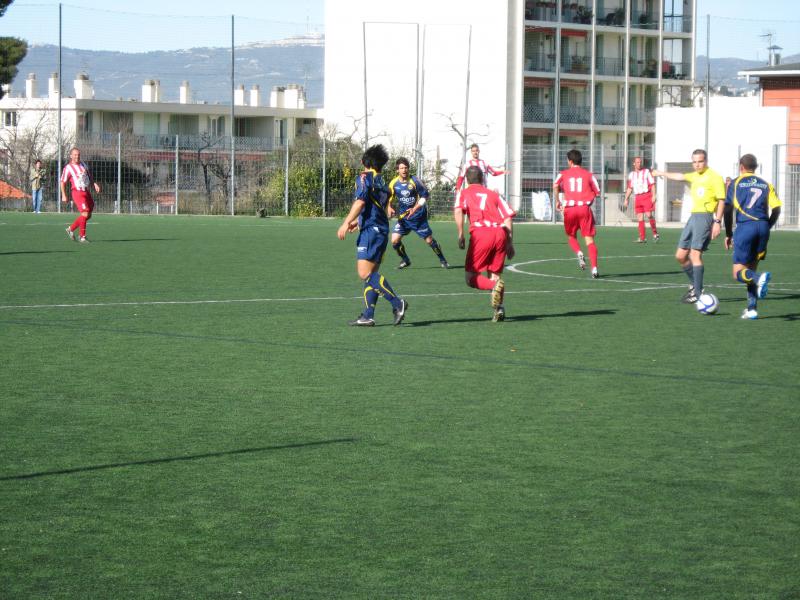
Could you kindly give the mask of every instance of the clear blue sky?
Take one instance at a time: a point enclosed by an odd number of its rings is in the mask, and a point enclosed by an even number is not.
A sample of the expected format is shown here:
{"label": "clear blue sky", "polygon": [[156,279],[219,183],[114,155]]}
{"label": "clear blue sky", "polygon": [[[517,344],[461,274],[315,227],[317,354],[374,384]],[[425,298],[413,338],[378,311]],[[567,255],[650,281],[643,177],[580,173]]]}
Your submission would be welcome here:
{"label": "clear blue sky", "polygon": [[[230,43],[230,14],[236,15],[236,44],[278,39],[303,33],[308,30],[324,31],[324,0],[229,0],[223,3],[218,0],[139,0],[135,1],[75,0],[64,4],[64,46],[136,52],[206,46],[224,46]],[[800,0],[698,0],[697,53],[705,55],[706,41],[705,14],[711,14],[711,56],[766,60],[767,41],[763,34],[774,33],[773,43],[783,48],[783,56],[800,53]],[[0,23],[0,34],[18,36],[34,43],[58,43],[58,3],[39,0],[15,0]],[[387,10],[394,10],[395,5],[387,3]],[[674,0],[678,7],[683,0]]]}
{"label": "clear blue sky", "polygon": [[[230,44],[231,32],[230,15],[235,15],[236,44],[275,40],[304,33],[308,30],[322,32],[324,28],[324,0],[196,0],[148,0],[124,1],[102,0],[75,0],[62,3],[62,38],[64,46],[86,49],[113,50],[128,52],[145,52],[149,50],[166,50],[208,46],[225,46]],[[58,43],[58,2],[37,0],[15,0],[0,21],[0,35],[11,35],[25,39],[31,43]]]}

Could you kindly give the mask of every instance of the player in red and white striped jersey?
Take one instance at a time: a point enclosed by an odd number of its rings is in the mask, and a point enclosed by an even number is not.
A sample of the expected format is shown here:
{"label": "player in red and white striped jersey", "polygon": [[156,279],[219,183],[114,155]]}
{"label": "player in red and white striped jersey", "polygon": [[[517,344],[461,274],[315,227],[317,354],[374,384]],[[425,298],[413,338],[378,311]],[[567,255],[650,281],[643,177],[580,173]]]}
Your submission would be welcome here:
{"label": "player in red and white striped jersey", "polygon": [[64,166],[61,176],[61,197],[63,203],[67,203],[66,184],[70,183],[72,199],[80,215],[75,220],[66,230],[69,239],[75,240],[75,230],[79,228],[79,241],[84,243],[88,242],[86,235],[86,223],[91,217],[94,206],[94,202],[89,187],[93,186],[96,192],[100,194],[100,186],[94,181],[88,168],[80,159],[80,150],[75,147],[70,150],[70,162]]}
{"label": "player in red and white striped jersey", "polygon": [[624,206],[626,210],[632,193],[635,200],[634,208],[638,221],[639,236],[636,243],[646,243],[644,218],[648,218],[652,233],[654,242],[658,242],[660,238],[656,226],[655,216],[654,191],[655,181],[649,168],[642,168],[642,157],[635,157],[633,161],[633,169],[628,176],[626,193],[624,199]]}
{"label": "player in red and white striped jersey", "polygon": [[471,158],[463,166],[456,182],[456,188],[457,192],[462,189],[465,179],[465,174],[467,169],[472,166],[478,167],[483,174],[484,186],[487,182],[487,175],[491,175],[495,176],[507,174],[508,170],[499,169],[487,164],[484,160],[480,158],[480,149],[478,144],[472,144],[470,148]]}
{"label": "player in red and white striped jersey", "polygon": [[[579,243],[576,236],[579,229],[584,238],[590,259],[592,278],[598,278],[598,253],[594,238],[596,232],[592,205],[595,199],[600,193],[599,186],[595,177],[587,170],[582,168],[582,155],[580,151],[572,149],[567,154],[569,168],[560,172],[553,185],[553,195],[556,200],[556,209],[563,212],[565,230],[570,248],[576,253],[580,270],[585,269],[586,263]],[[563,203],[560,195],[563,191]]]}
{"label": "player in red and white striped jersey", "polygon": [[[454,208],[454,213],[458,234],[458,244],[461,249],[465,247],[464,229],[464,216],[468,216],[470,238],[465,261],[465,276],[467,284],[474,288],[493,291],[491,299],[494,310],[493,321],[502,321],[506,317],[503,304],[504,290],[504,282],[501,277],[506,257],[513,258],[515,252],[512,241],[513,229],[512,219],[516,213],[498,193],[486,188],[483,184],[484,175],[478,166],[471,166],[464,172],[468,186],[459,195]],[[481,273],[488,272],[488,277]]]}

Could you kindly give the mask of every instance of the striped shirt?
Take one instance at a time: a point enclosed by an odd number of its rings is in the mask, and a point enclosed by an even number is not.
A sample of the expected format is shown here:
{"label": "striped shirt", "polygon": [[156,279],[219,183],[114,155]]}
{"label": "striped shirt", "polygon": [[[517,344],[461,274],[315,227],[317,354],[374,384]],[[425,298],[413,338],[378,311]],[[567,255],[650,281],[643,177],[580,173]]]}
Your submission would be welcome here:
{"label": "striped shirt", "polygon": [[512,218],[516,213],[498,193],[478,184],[471,184],[459,194],[456,206],[469,216],[470,228],[470,233],[476,229],[502,227],[505,219]]}
{"label": "striped shirt", "polygon": [[628,180],[627,187],[636,195],[647,194],[651,189],[655,182],[650,170],[646,168],[643,168],[638,171],[631,171],[628,176]]}
{"label": "striped shirt", "polygon": [[70,182],[73,190],[82,191],[87,191],[91,182],[91,176],[88,167],[82,162],[75,164],[70,162],[64,166],[61,177],[61,182],[65,183]]}
{"label": "striped shirt", "polygon": [[554,187],[558,186],[563,193],[564,199],[563,203],[565,207],[582,206],[591,206],[594,200],[600,193],[599,185],[595,177],[589,171],[578,166],[574,166],[559,173],[553,185]]}

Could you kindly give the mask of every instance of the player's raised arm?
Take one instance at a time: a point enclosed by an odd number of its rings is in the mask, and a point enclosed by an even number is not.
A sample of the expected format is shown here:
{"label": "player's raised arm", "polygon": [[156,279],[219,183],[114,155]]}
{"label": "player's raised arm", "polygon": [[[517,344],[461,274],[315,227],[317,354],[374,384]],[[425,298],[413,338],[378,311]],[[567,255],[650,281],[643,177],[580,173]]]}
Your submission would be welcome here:
{"label": "player's raised arm", "polygon": [[670,172],[657,170],[653,169],[651,172],[654,177],[661,177],[672,180],[677,181],[686,181],[685,174],[683,173]]}

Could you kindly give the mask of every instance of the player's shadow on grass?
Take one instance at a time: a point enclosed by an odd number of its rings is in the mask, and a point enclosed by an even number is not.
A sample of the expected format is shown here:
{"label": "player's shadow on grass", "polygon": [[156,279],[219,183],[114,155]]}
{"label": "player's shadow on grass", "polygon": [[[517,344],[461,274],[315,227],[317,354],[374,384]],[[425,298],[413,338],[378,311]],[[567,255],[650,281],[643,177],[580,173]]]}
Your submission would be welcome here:
{"label": "player's shadow on grass", "polygon": [[[578,317],[607,316],[616,315],[616,310],[603,309],[605,310],[574,311],[570,311],[562,313],[547,313],[523,315],[510,315],[506,317],[505,322],[517,322],[532,321],[551,318],[569,318]],[[457,318],[423,321],[406,321],[403,325],[416,327],[427,326],[434,324],[459,323],[482,322],[491,322],[491,316],[486,317]]]}
{"label": "player's shadow on grass", "polygon": [[83,466],[56,470],[35,472],[16,475],[0,476],[0,481],[8,481],[30,479],[59,475],[63,475],[136,466],[145,466],[177,462],[202,460],[206,459],[273,451],[303,448],[345,443],[354,443],[359,440],[355,438],[340,438],[327,440],[270,446],[240,449],[183,456],[160,458],[144,460]]}
{"label": "player's shadow on grass", "polygon": [[677,275],[681,273],[673,270],[671,271],[642,272],[628,273],[604,273],[602,277],[607,277],[611,278],[618,277],[637,277],[641,276],[664,275]]}
{"label": "player's shadow on grass", "polygon": [[765,316],[759,315],[758,320],[773,319],[782,319],[788,321],[800,321],[800,313],[787,313],[789,314],[777,315],[771,315]]}
{"label": "player's shadow on grass", "polygon": [[18,255],[39,254],[62,253],[68,253],[75,252],[75,250],[33,250],[31,251],[18,251],[4,252],[0,252],[0,255]]}

